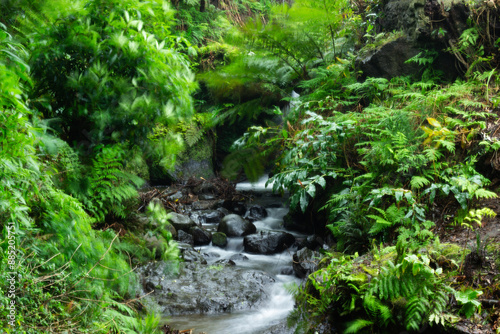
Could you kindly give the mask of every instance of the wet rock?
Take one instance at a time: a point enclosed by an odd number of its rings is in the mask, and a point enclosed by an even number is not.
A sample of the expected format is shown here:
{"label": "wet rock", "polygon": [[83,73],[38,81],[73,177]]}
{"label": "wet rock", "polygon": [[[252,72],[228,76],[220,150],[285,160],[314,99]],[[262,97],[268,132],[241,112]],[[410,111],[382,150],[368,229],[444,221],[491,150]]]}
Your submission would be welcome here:
{"label": "wet rock", "polygon": [[213,224],[220,223],[221,219],[226,215],[228,215],[218,210],[206,210],[201,212],[202,215],[205,219],[206,223],[211,224]]}
{"label": "wet rock", "polygon": [[212,234],[212,244],[215,246],[223,248],[227,246],[227,235],[221,232],[216,232]]}
{"label": "wet rock", "polygon": [[181,229],[178,233],[177,239],[180,243],[181,242],[188,244],[192,246],[194,245],[194,241],[193,236],[186,232],[182,230]]}
{"label": "wet rock", "polygon": [[189,234],[191,234],[193,238],[194,245],[197,246],[203,245],[207,245],[211,242],[212,238],[212,237],[211,233],[202,228],[198,226],[197,226],[190,228]]}
{"label": "wet rock", "polygon": [[165,230],[166,230],[171,233],[172,237],[175,239],[176,239],[178,234],[177,231],[174,226],[169,223],[164,226]]}
{"label": "wet rock", "polygon": [[295,238],[292,234],[285,232],[260,232],[260,233],[247,236],[243,239],[244,247],[246,252],[263,254],[272,254],[281,252],[289,247],[294,244]]}
{"label": "wet rock", "polygon": [[211,260],[219,258],[220,256],[219,254],[214,252],[209,252],[211,253],[203,253],[203,257],[208,260]]}
{"label": "wet rock", "polygon": [[256,228],[255,225],[244,219],[240,216],[236,214],[231,214],[224,217],[219,224],[217,231],[225,234],[229,237],[236,237],[245,236],[256,232]]}
{"label": "wet rock", "polygon": [[318,269],[317,265],[319,261],[322,256],[321,253],[312,250],[308,248],[302,248],[293,255],[293,269],[297,277],[302,278],[306,278],[310,274]]}
{"label": "wet rock", "polygon": [[285,267],[281,269],[280,273],[283,275],[292,275],[294,274],[294,270],[292,266],[288,267]]}
{"label": "wet rock", "polygon": [[176,213],[170,213],[169,216],[169,221],[175,228],[179,233],[180,230],[185,231],[189,231],[190,228],[196,226],[196,224],[192,219],[187,216]]}
{"label": "wet rock", "polygon": [[230,257],[230,260],[235,261],[248,261],[249,259],[248,257],[243,254],[235,254]]}
{"label": "wet rock", "polygon": [[363,77],[382,77],[388,79],[398,76],[408,76],[419,72],[420,66],[415,63],[406,63],[407,60],[415,56],[421,52],[419,48],[415,46],[405,38],[402,37],[394,41],[389,42],[379,48],[374,50],[362,59],[358,59],[357,64],[363,73]]}
{"label": "wet rock", "polygon": [[252,205],[246,212],[244,216],[244,218],[252,222],[264,219],[268,216],[268,214],[265,208],[259,205]]}
{"label": "wet rock", "polygon": [[315,235],[311,235],[299,242],[299,249],[301,249],[305,247],[310,249],[313,250],[317,250],[322,247],[323,243],[323,239],[319,236]]}
{"label": "wet rock", "polygon": [[199,226],[206,224],[206,218],[201,211],[194,211],[189,214],[190,218]]}
{"label": "wet rock", "polygon": [[138,269],[143,287],[155,288],[153,293],[147,296],[148,301],[157,304],[164,315],[207,314],[221,312],[229,312],[246,309],[257,306],[268,298],[268,285],[275,281],[271,276],[261,271],[251,270],[245,270],[232,266],[213,266],[203,265],[197,262],[187,263],[181,263],[178,276],[172,277],[164,274],[169,270],[165,262],[155,262]]}
{"label": "wet rock", "polygon": [[221,260],[217,260],[215,263],[215,264],[220,265],[231,266],[235,266],[236,264],[233,260],[229,259],[223,259]]}
{"label": "wet rock", "polygon": [[191,248],[192,249],[185,249],[181,254],[181,256],[185,262],[197,262],[203,264],[207,264],[207,262],[204,256],[200,253]]}
{"label": "wet rock", "polygon": [[225,208],[231,212],[232,212],[239,215],[244,215],[246,211],[246,207],[244,202],[236,201],[224,201],[223,206]]}
{"label": "wet rock", "polygon": [[172,179],[178,181],[186,181],[193,177],[197,179],[200,177],[208,179],[215,177],[213,166],[213,155],[215,142],[215,138],[209,134],[205,135],[188,150],[183,151],[177,158],[174,170],[169,172]]}
{"label": "wet rock", "polygon": [[218,209],[217,207],[217,211],[221,212],[223,216],[225,216],[231,214],[231,213],[230,211],[223,207],[219,207]]}

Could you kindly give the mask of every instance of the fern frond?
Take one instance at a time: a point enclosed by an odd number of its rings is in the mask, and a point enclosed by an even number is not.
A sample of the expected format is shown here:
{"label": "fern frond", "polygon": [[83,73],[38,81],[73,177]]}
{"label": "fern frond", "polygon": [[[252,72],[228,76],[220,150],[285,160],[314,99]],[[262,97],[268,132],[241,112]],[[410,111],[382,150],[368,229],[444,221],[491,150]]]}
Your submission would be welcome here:
{"label": "fern frond", "polygon": [[374,324],[372,321],[361,319],[357,319],[353,321],[346,324],[347,328],[344,330],[344,334],[352,334],[357,333],[361,330],[365,328]]}
{"label": "fern frond", "polygon": [[426,178],[422,176],[413,176],[410,183],[412,188],[417,189],[419,189],[426,185],[430,184],[430,181]]}

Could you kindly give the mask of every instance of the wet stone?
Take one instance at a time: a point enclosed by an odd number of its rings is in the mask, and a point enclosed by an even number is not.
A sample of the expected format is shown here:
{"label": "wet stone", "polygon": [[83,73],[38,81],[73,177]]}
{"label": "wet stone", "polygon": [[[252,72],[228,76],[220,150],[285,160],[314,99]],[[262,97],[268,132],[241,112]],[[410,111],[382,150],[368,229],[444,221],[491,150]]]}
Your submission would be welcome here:
{"label": "wet stone", "polygon": [[192,246],[194,245],[194,241],[193,236],[186,232],[182,230],[181,229],[178,233],[177,240],[183,243],[184,243],[188,244]]}
{"label": "wet stone", "polygon": [[209,314],[221,312],[230,312],[258,307],[269,298],[268,286],[276,281],[269,275],[259,270],[246,270],[233,266],[222,265],[218,266],[210,265],[204,265],[198,262],[180,263],[179,275],[174,277],[165,277],[163,273],[168,270],[165,266],[165,262],[160,261],[148,264],[138,269],[138,273],[143,277],[147,274],[147,278],[142,278],[142,285],[144,289],[151,289],[152,293],[145,298],[158,306],[164,315]]}
{"label": "wet stone", "polygon": [[229,237],[236,237],[245,236],[256,232],[256,228],[255,225],[236,214],[231,214],[224,217],[221,221],[218,227],[217,231],[225,234]]}

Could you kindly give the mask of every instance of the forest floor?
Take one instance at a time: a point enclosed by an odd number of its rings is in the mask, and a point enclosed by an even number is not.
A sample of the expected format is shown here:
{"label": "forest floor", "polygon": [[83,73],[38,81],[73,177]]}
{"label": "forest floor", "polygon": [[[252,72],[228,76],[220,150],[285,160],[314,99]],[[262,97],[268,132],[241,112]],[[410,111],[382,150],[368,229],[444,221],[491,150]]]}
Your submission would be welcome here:
{"label": "forest floor", "polygon": [[[461,265],[455,278],[457,287],[469,287],[475,289],[481,288],[485,293],[478,298],[481,302],[483,311],[479,317],[463,320],[456,324],[457,333],[472,333],[476,334],[497,333],[500,329],[500,272],[499,268],[500,260],[500,215],[491,218],[483,219],[481,226],[474,226],[474,231],[453,223],[453,217],[448,215],[447,212],[456,212],[457,207],[451,208],[454,204],[444,203],[436,204],[435,212],[440,212],[441,216],[437,223],[435,231],[440,239],[441,243],[450,243],[459,245],[464,248],[464,253],[468,254]],[[481,200],[477,208],[487,207],[500,214],[500,200],[496,199]]]}

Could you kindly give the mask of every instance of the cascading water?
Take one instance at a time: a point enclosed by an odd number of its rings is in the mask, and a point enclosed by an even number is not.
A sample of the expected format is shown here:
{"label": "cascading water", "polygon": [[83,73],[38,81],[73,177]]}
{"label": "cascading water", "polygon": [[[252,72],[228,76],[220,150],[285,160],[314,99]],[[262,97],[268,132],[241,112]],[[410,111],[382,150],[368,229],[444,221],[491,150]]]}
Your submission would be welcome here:
{"label": "cascading water", "polygon": [[[201,253],[218,254],[211,260],[207,258],[208,266],[218,261],[228,259],[239,254],[244,255],[249,260],[237,262],[235,267],[243,269],[255,269],[263,271],[272,276],[275,280],[268,290],[268,299],[259,306],[255,308],[229,313],[210,315],[204,315],[196,314],[192,315],[171,317],[168,322],[172,328],[181,329],[194,329],[192,333],[223,334],[258,334],[269,333],[272,327],[281,324],[279,333],[286,334],[294,331],[287,330],[284,324],[287,316],[293,308],[294,302],[292,297],[287,291],[286,286],[293,283],[300,284],[300,280],[292,274],[292,257],[293,249],[289,249],[280,254],[268,255],[250,254],[244,252],[243,238],[229,238],[229,243],[225,249],[209,245],[199,248]],[[283,230],[282,226],[283,218],[289,210],[282,206],[283,198],[269,196],[272,186],[264,187],[268,177],[264,177],[252,184],[247,182],[238,184],[237,189],[241,191],[261,192],[261,196],[257,198],[255,202],[266,207],[268,216],[260,221],[253,222],[259,231],[269,230],[276,231]],[[294,233],[297,236],[302,236]]]}

